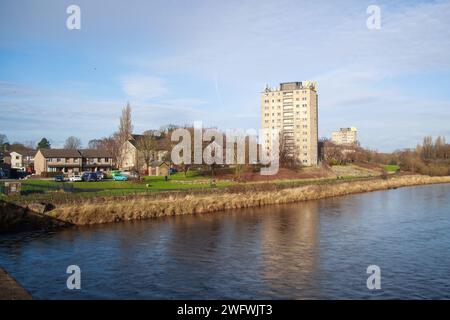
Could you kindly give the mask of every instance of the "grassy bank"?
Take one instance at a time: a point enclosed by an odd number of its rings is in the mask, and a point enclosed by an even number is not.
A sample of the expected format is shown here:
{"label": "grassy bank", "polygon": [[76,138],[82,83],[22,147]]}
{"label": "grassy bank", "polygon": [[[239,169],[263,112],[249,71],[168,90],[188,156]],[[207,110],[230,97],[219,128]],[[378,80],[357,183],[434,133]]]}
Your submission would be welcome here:
{"label": "grassy bank", "polygon": [[159,194],[155,197],[144,194],[122,199],[118,198],[91,199],[70,203],[63,203],[47,213],[51,217],[77,225],[81,225],[145,219],[153,217],[172,215],[190,214],[212,212],[234,209],[295,202],[380,190],[416,185],[440,183],[450,183],[450,176],[440,177],[416,176],[398,176],[387,179],[376,178],[350,181],[343,180],[332,183],[312,183],[305,185],[290,185],[280,186],[275,184],[255,185],[251,187],[219,189],[205,193],[183,193]]}
{"label": "grassy bank", "polygon": [[[56,182],[52,180],[25,180],[21,182],[22,186],[22,191],[20,196],[13,196],[8,198],[0,194],[0,200],[9,200],[13,202],[27,203],[32,202],[54,202],[67,201],[73,199],[77,199],[82,200],[88,198],[134,195],[140,194],[170,191],[176,191],[200,189],[211,189],[211,179],[207,179],[203,177],[192,174],[186,176],[178,172],[167,181],[163,177],[157,176],[144,177],[144,181],[114,181],[110,180],[95,182]],[[227,181],[217,181],[214,188],[223,188],[233,185],[233,182]]]}

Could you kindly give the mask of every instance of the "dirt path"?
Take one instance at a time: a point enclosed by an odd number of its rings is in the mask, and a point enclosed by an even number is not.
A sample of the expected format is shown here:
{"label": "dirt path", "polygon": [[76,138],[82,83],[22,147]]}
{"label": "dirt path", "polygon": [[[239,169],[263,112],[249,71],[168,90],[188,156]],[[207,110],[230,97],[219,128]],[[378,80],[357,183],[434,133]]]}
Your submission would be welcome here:
{"label": "dirt path", "polygon": [[31,300],[32,298],[30,294],[13,278],[4,270],[0,267],[0,300]]}

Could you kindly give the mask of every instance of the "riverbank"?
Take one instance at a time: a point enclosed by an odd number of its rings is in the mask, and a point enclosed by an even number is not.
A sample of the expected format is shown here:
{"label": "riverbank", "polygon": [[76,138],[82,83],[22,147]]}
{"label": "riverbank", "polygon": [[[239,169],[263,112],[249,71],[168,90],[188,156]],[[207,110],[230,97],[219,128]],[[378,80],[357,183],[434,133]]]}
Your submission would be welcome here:
{"label": "riverbank", "polygon": [[46,214],[46,211],[50,210],[55,207],[51,204],[32,203],[27,205],[21,205],[4,201],[0,201],[0,232],[10,232],[34,230],[56,229],[69,226],[70,223],[56,219]]}
{"label": "riverbank", "polygon": [[314,184],[296,187],[291,187],[279,190],[258,191],[253,189],[238,191],[217,190],[217,192],[205,194],[183,194],[154,197],[144,196],[135,196],[124,201],[117,199],[98,201],[91,199],[74,203],[60,204],[46,214],[51,217],[75,225],[84,225],[145,219],[156,217],[189,214],[197,214],[268,205],[273,204],[283,204],[338,196],[410,186],[441,183],[450,183],[450,176],[441,177],[415,176],[403,176],[391,177],[386,179],[378,178],[360,181],[341,182],[330,184]]}
{"label": "riverbank", "polygon": [[450,183],[450,176],[438,177],[432,177],[420,175],[398,175],[400,176],[379,177],[348,180],[286,181],[275,183],[242,184],[223,189],[192,190],[172,192],[163,192],[148,194],[139,194],[126,196],[86,198],[67,200],[63,197],[50,203],[13,203],[1,201],[0,206],[0,231],[20,231],[32,229],[51,229],[76,225],[86,225],[146,219],[156,217],[189,214],[197,214],[277,204],[282,204],[340,196],[351,194],[390,189],[410,186],[441,183]]}
{"label": "riverbank", "polygon": [[31,300],[32,296],[13,278],[4,270],[0,267],[0,300]]}

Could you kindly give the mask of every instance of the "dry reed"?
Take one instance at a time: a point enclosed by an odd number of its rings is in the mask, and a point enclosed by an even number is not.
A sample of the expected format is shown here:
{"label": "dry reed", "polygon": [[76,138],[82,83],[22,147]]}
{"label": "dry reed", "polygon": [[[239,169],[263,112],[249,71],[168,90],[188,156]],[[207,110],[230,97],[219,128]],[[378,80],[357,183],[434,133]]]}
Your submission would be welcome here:
{"label": "dry reed", "polygon": [[92,224],[145,219],[155,217],[188,214],[196,214],[242,208],[262,206],[272,204],[281,204],[339,196],[351,194],[425,184],[450,183],[450,176],[440,177],[434,177],[415,175],[394,177],[387,179],[377,179],[329,184],[319,184],[267,191],[245,191],[237,193],[218,192],[214,194],[189,194],[171,195],[165,198],[151,198],[143,196],[136,196],[132,199],[121,201],[117,199],[97,203],[92,200],[80,201],[76,205],[68,203],[59,205],[53,210],[47,213],[53,217],[78,225]]}

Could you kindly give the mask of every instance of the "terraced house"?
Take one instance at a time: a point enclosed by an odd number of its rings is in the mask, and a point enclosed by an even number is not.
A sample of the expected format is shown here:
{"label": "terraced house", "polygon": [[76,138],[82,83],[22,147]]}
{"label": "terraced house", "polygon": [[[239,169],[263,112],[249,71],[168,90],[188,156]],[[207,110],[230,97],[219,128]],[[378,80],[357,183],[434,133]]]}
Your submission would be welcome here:
{"label": "terraced house", "polygon": [[112,157],[107,151],[101,150],[82,149],[78,150],[70,149],[39,149],[35,156],[35,172],[39,175],[45,172],[79,173],[85,171],[109,171],[113,168]]}

